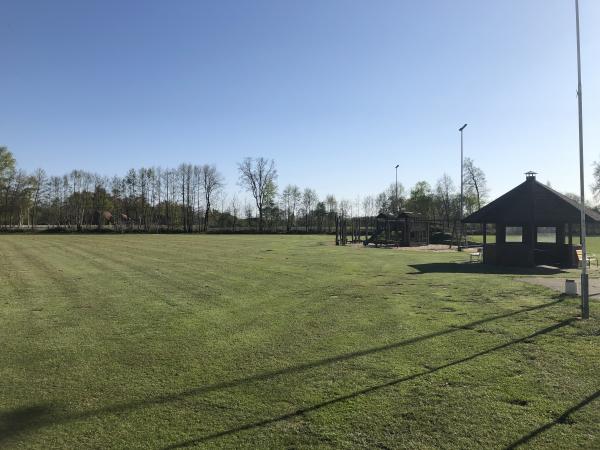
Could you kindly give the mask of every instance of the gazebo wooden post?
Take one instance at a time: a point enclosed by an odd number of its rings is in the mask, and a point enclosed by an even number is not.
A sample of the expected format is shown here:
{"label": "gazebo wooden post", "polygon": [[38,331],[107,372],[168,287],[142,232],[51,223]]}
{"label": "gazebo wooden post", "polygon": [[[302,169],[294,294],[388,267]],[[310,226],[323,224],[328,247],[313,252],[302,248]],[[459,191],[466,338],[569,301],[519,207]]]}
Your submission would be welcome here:
{"label": "gazebo wooden post", "polygon": [[487,243],[487,224],[485,223],[482,224],[482,229],[483,245],[485,246]]}
{"label": "gazebo wooden post", "polygon": [[571,223],[569,221],[568,226],[568,243],[571,247],[573,244],[573,228]]}
{"label": "gazebo wooden post", "polygon": [[537,240],[537,227],[534,221],[532,219],[529,224],[529,243],[530,255],[529,253],[530,261],[530,265],[535,267],[536,263],[535,253]]}
{"label": "gazebo wooden post", "polygon": [[561,225],[556,225],[556,244],[564,245],[565,243],[565,224],[559,224]]}
{"label": "gazebo wooden post", "polygon": [[496,247],[495,264],[500,264],[500,265],[504,264],[504,257],[506,241],[506,225],[503,223],[496,223]]}
{"label": "gazebo wooden post", "polygon": [[572,225],[569,221],[567,224],[567,244],[568,242],[567,249],[567,257],[568,265],[572,267],[577,267],[577,260],[576,253],[573,247],[573,229]]}
{"label": "gazebo wooden post", "polygon": [[502,223],[497,223],[496,226],[496,243],[499,244],[505,244],[506,242],[506,225]]}

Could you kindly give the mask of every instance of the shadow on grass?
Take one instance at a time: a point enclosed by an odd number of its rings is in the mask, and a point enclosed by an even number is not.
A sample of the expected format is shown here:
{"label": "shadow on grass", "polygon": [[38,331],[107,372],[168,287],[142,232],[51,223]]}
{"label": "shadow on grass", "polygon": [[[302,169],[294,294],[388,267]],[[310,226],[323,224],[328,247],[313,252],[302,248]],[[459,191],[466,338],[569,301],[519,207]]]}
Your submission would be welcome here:
{"label": "shadow on grass", "polygon": [[565,270],[550,266],[540,266],[528,268],[526,267],[510,267],[496,266],[487,264],[463,262],[450,262],[446,263],[436,263],[416,264],[408,265],[417,271],[408,274],[417,275],[428,273],[460,273],[483,274],[498,274],[521,275],[552,275],[562,273],[567,273]]}
{"label": "shadow on grass", "polygon": [[[227,381],[197,387],[174,393],[157,396],[153,398],[128,402],[76,413],[60,415],[48,405],[33,406],[27,409],[18,409],[0,413],[0,430],[10,430],[10,434],[6,433],[0,433],[0,443],[5,439],[21,432],[55,424],[87,419],[107,414],[123,413],[146,407],[179,401],[186,398],[266,380],[280,376],[297,373],[311,369],[359,357],[392,350],[438,337],[466,330],[472,330],[474,327],[527,312],[543,309],[563,302],[566,297],[560,296],[557,300],[526,308],[478,320],[464,324],[458,324],[443,330],[376,347],[360,350],[297,365]],[[27,414],[22,413],[28,409],[32,411],[31,417]],[[336,400],[327,404],[340,401]]]}
{"label": "shadow on grass", "polygon": [[536,337],[559,329],[573,322],[576,318],[571,318],[540,330],[527,336],[487,349],[464,358],[460,359],[425,370],[421,372],[396,379],[360,390],[313,405],[298,409],[292,412],[274,417],[254,422],[248,423],[223,431],[205,436],[179,442],[168,446],[164,448],[165,450],[191,446],[200,444],[236,433],[242,431],[253,429],[286,420],[312,412],[334,404],[353,399],[357,397],[365,395],[428,375],[444,369],[471,361],[479,357],[484,356],[522,342],[527,341]]}
{"label": "shadow on grass", "polygon": [[557,418],[532,431],[506,447],[506,450],[513,450],[527,443],[539,435],[547,431],[556,425],[561,424],[568,423],[570,415],[578,411],[590,403],[600,398],[600,390],[587,397],[577,404],[565,411]]}
{"label": "shadow on grass", "polygon": [[48,419],[52,411],[51,405],[47,404],[41,404],[30,406],[17,408],[7,411],[0,411],[0,442],[13,436],[19,433],[24,429],[33,428],[38,428],[52,423]]}

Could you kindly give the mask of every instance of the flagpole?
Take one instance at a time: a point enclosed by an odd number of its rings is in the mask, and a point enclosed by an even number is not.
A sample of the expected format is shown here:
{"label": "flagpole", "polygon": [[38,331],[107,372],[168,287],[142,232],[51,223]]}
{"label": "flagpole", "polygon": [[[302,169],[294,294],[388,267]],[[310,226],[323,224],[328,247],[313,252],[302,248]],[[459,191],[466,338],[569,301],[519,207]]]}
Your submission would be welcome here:
{"label": "flagpole", "polygon": [[581,309],[582,319],[589,319],[589,282],[587,268],[586,227],[585,198],[584,169],[583,136],[582,111],[582,93],[581,70],[580,35],[579,10],[579,0],[575,0],[577,47],[577,59],[578,81],[577,98],[578,96],[578,114],[579,122],[578,126],[579,136],[579,152],[580,174],[580,191],[581,241],[582,252],[581,289]]}

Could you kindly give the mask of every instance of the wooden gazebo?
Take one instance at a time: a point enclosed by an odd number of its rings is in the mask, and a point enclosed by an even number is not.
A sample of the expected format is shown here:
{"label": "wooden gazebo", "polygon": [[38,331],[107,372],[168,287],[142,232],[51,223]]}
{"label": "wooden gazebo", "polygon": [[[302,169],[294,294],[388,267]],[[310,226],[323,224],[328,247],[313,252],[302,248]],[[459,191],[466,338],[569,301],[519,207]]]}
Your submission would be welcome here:
{"label": "wooden gazebo", "polygon": [[[576,247],[573,243],[574,224],[580,224],[580,210],[577,202],[537,181],[535,172],[527,172],[526,181],[464,219],[462,223],[475,223],[482,224],[483,240],[483,263],[506,266],[532,266],[545,264],[563,267],[577,267]],[[600,214],[586,208],[586,221],[590,223],[600,222]],[[495,224],[496,241],[488,243],[487,224]],[[538,239],[540,228],[544,233],[547,239]],[[507,240],[507,228],[514,230]]]}

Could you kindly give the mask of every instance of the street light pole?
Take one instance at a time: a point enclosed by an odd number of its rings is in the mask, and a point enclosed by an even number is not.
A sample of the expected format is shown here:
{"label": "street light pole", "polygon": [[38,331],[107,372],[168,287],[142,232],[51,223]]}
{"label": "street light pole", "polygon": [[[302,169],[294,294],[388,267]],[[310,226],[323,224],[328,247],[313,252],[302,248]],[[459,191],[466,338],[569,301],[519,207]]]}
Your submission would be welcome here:
{"label": "street light pole", "polygon": [[580,174],[580,194],[581,236],[582,258],[581,285],[581,311],[583,319],[589,319],[589,286],[587,268],[586,228],[585,197],[584,172],[583,135],[582,112],[582,92],[581,69],[580,35],[579,12],[579,1],[575,0],[576,23],[577,43],[577,59],[578,81],[577,98],[578,96],[578,115],[579,121],[578,125],[579,137],[579,152]]}
{"label": "street light pole", "polygon": [[395,166],[395,199],[397,211],[397,213],[399,213],[398,196],[398,181],[397,170],[399,166],[399,164]]}
{"label": "street light pole", "polygon": [[459,251],[461,250],[463,235],[463,225],[462,221],[463,217],[464,199],[463,194],[464,196],[463,183],[463,132],[467,125],[468,124],[464,124],[461,128],[459,128],[461,139],[461,164],[460,171],[461,169],[460,182],[460,231],[459,242],[458,247]]}

